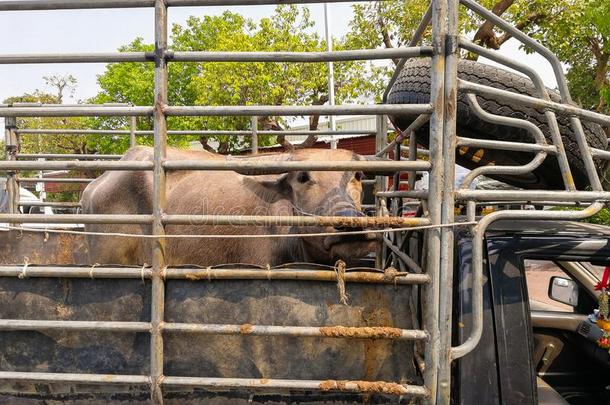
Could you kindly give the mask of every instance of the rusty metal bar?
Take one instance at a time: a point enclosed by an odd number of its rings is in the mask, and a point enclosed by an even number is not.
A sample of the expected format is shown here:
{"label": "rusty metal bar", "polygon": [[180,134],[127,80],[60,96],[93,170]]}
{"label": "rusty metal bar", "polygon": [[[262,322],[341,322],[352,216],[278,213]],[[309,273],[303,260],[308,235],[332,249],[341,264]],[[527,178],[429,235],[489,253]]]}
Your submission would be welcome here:
{"label": "rusty metal bar", "polygon": [[162,222],[167,225],[231,225],[236,226],[245,225],[268,226],[336,226],[362,228],[381,227],[405,227],[424,226],[430,223],[426,218],[392,217],[353,217],[331,216],[266,216],[244,215],[166,215],[162,215]]}
{"label": "rusty metal bar", "polygon": [[421,330],[403,329],[388,327],[356,327],[334,326],[315,327],[293,326],[256,325],[248,324],[204,324],[182,323],[164,323],[162,327],[164,331],[176,333],[193,333],[215,335],[242,335],[265,336],[283,336],[316,337],[357,339],[379,339],[402,340],[426,340],[428,337],[427,333]]}
{"label": "rusty metal bar", "polygon": [[258,152],[258,117],[254,116],[252,117],[251,118],[251,148],[252,154],[257,154]]}
{"label": "rusty metal bar", "polygon": [[[337,273],[333,270],[325,269],[291,268],[254,269],[250,268],[213,268],[209,269],[195,268],[167,268],[163,274],[165,279],[200,281],[229,280],[289,280],[337,282]],[[153,270],[149,267],[109,267],[93,266],[89,267],[75,266],[37,266],[29,265],[26,271],[25,277],[30,278],[47,277],[96,279],[100,278],[131,279],[151,279]],[[364,269],[352,270],[348,269],[343,278],[346,283],[393,284],[402,285],[425,284],[429,283],[429,277],[425,274],[400,273],[400,274],[385,273],[381,271],[372,269],[368,270]],[[15,277],[24,276],[23,265],[0,265],[0,277]]]}
{"label": "rusty metal bar", "polygon": [[[455,186],[457,109],[457,76],[459,51],[458,46],[458,16],[459,0],[447,0],[447,29],[445,37],[444,98],[443,106],[444,112],[443,140],[442,144],[443,162],[441,217],[441,224],[450,224],[455,222],[455,203],[454,190]],[[451,405],[451,361],[452,333],[453,293],[444,293],[439,295],[439,316],[438,321],[440,333],[439,346],[439,356],[437,384],[438,389],[436,399],[437,405]],[[439,290],[445,292],[453,292],[454,254],[454,227],[442,227],[441,232],[440,261],[439,272]]]}
{"label": "rusty metal bar", "polygon": [[336,391],[362,393],[378,393],[390,395],[412,395],[425,397],[429,395],[427,388],[423,386],[400,384],[388,382],[368,381],[346,381],[324,380],[294,380],[260,379],[219,378],[197,377],[182,377],[166,376],[162,383],[165,386],[197,387],[215,389],[221,388],[223,389],[240,388],[274,390]]}
{"label": "rusty metal bar", "polygon": [[[434,108],[430,121],[430,132],[429,139],[430,161],[434,162],[429,176],[428,201],[428,209],[431,225],[441,225],[441,212],[444,158],[443,151],[443,132],[445,117],[445,69],[447,0],[432,0],[432,45],[434,54],[431,63],[431,79],[430,100]],[[426,310],[426,315],[424,319],[424,329],[430,334],[430,342],[426,345],[424,354],[426,367],[424,374],[424,382],[430,393],[429,397],[425,402],[431,405],[435,404],[437,398],[441,332],[439,328],[439,313],[440,291],[439,277],[441,245],[441,228],[434,228],[426,231],[426,243],[427,249],[424,268],[431,279],[424,292],[424,303]]]}

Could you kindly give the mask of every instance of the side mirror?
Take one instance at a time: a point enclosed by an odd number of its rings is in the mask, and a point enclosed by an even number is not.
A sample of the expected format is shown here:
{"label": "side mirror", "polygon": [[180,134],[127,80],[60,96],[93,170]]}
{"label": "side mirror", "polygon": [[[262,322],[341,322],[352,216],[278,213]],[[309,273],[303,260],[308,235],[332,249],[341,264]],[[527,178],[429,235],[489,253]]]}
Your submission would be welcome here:
{"label": "side mirror", "polygon": [[548,296],[555,301],[574,307],[578,306],[578,286],[576,282],[570,279],[565,278],[556,276],[553,276],[550,281]]}

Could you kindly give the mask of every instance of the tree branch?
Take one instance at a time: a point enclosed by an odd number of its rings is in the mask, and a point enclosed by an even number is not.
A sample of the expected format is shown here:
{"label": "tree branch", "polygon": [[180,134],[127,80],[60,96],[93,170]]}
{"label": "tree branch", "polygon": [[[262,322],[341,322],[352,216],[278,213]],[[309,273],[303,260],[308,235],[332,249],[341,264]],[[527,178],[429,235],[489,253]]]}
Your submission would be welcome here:
{"label": "tree branch", "polygon": [[[519,31],[523,31],[526,28],[546,17],[546,14],[538,13],[530,13],[526,19],[519,22],[515,25],[515,29],[516,27]],[[507,32],[500,36],[496,41],[497,49],[507,41],[512,38],[511,34]]]}
{"label": "tree branch", "polygon": [[[381,10],[381,6],[379,4],[378,9],[378,23],[381,33],[383,42],[386,48],[394,48],[391,39],[388,29],[383,17]],[[394,58],[392,60],[395,65],[399,64],[399,59]]]}
{"label": "tree branch", "polygon": [[[486,20],[480,27],[475,34],[474,38],[474,42],[480,45],[484,45],[492,49],[499,49],[498,40],[493,30],[494,26],[493,22]],[[513,4],[515,0],[500,0],[492,9],[492,11],[495,15],[500,16]]]}

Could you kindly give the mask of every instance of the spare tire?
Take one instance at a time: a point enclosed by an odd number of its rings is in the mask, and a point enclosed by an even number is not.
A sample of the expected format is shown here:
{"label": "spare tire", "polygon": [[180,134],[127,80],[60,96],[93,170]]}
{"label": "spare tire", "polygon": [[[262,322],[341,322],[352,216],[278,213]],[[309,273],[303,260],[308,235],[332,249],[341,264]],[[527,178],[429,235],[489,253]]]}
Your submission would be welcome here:
{"label": "spare tire", "polygon": [[[457,121],[457,134],[464,137],[493,140],[529,143],[533,143],[532,135],[525,130],[513,127],[491,124],[480,119],[471,110],[464,93],[460,92],[458,96]],[[393,104],[429,103],[430,95],[430,58],[412,60],[407,63],[389,92],[387,102]],[[469,60],[460,60],[458,64],[458,78],[497,88],[536,97],[535,87],[529,78],[492,66]],[[456,163],[470,169],[487,164],[504,165],[522,165],[533,159],[534,153],[478,148],[465,148],[459,148],[456,154]],[[495,179],[519,187],[529,189],[565,189],[557,160],[552,156],[547,156],[544,162],[532,174],[517,176],[489,175]],[[552,144],[551,136],[543,110],[500,99],[495,97],[477,96],[478,101],[482,108],[489,113],[528,120],[539,127],[547,139],[548,144]],[[568,114],[557,113],[557,120],[574,180],[579,190],[587,187],[589,182]],[[605,150],[607,146],[607,137],[601,126],[595,123],[582,121],[585,135],[590,146]],[[418,115],[404,114],[389,117],[398,129],[404,130]],[[417,131],[419,144],[428,145],[429,125],[425,125]],[[557,103],[561,101],[559,94],[549,89],[550,98]],[[595,164],[600,174],[603,170],[604,161],[595,158]]]}

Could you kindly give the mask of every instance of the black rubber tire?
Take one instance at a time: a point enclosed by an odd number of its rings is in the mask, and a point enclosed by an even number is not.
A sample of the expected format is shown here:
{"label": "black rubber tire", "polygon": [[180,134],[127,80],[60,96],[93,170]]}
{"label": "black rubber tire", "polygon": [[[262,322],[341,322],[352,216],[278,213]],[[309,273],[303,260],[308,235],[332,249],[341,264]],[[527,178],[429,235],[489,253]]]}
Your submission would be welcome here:
{"label": "black rubber tire", "polygon": [[[464,93],[458,93],[457,133],[462,136],[472,138],[529,143],[533,143],[531,134],[524,130],[513,127],[496,125],[481,120],[472,113]],[[429,103],[430,83],[430,59],[416,59],[407,63],[388,95],[388,104],[400,104]],[[500,89],[535,96],[535,88],[530,79],[503,69],[469,60],[460,60],[458,66],[458,77],[470,81]],[[547,156],[544,162],[532,174],[525,176],[489,176],[519,188],[560,190],[565,188],[557,161],[553,156]],[[457,163],[469,169],[488,164],[503,165],[521,165],[531,161],[533,153],[475,148],[457,150],[456,157]],[[552,143],[544,111],[491,97],[476,96],[483,109],[489,113],[529,120],[540,128],[550,144]],[[573,177],[578,189],[587,188],[589,182],[576,140],[568,115],[557,113],[557,119]],[[605,150],[607,146],[607,137],[601,126],[595,123],[582,121],[584,132],[590,146]],[[405,114],[389,117],[394,125],[403,131],[417,116]],[[419,143],[427,145],[429,129],[428,124],[417,131]],[[604,162],[596,158],[595,163],[599,173],[603,172]],[[553,101],[560,101],[559,93],[549,89],[550,96]]]}

